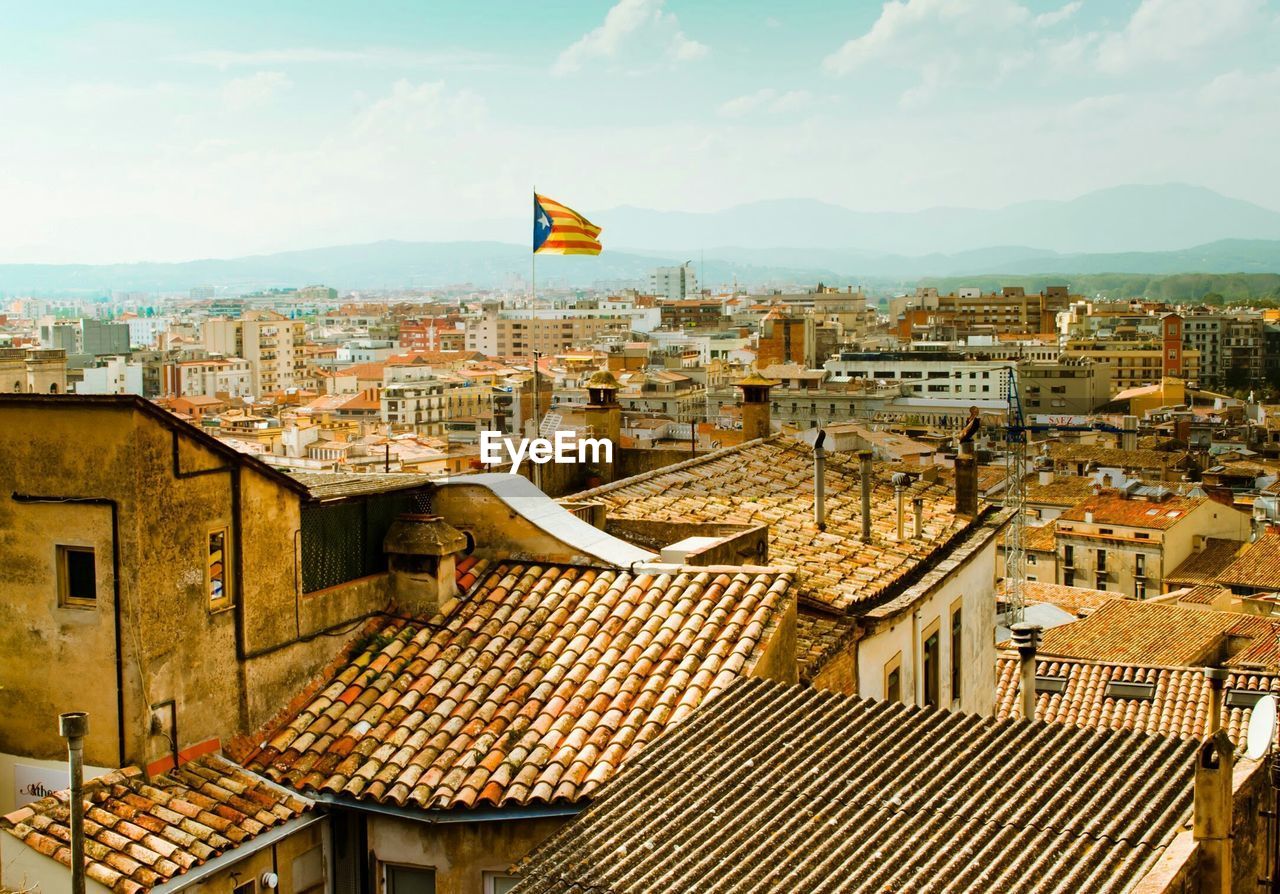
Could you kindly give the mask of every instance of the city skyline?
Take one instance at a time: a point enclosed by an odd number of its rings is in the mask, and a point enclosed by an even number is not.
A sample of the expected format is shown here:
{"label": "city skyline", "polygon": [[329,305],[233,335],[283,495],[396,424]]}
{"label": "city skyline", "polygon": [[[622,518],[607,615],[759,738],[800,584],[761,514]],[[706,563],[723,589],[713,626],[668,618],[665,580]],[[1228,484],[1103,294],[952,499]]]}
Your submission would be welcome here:
{"label": "city skyline", "polygon": [[1064,199],[1123,183],[1187,182],[1271,208],[1280,208],[1280,184],[1266,156],[1279,134],[1280,69],[1266,52],[1280,30],[1275,2],[1158,0],[1122,3],[911,0],[834,9],[812,2],[778,10],[761,4],[623,0],[550,9],[512,4],[486,17],[444,7],[360,6],[171,6],[163,14],[108,7],[16,9],[0,73],[6,84],[0,108],[10,128],[0,151],[0,182],[9,212],[0,219],[0,262],[117,262],[220,257],[386,239],[424,240],[501,238],[524,219],[533,185],[590,213],[621,206],[709,212],[769,198],[809,197],[856,209],[907,211],[943,206],[1000,207],[1026,200]]}

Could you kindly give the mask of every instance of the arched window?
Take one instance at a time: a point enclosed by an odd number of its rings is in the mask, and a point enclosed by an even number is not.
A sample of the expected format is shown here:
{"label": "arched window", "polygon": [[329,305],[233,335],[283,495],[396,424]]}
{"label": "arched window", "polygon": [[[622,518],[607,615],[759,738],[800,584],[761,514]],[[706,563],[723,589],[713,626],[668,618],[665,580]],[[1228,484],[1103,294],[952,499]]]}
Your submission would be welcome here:
{"label": "arched window", "polygon": [[49,392],[54,394],[58,393],[58,386],[56,382],[55,383],[51,383],[49,388]]}
{"label": "arched window", "polygon": [[22,384],[20,380],[14,382],[13,392],[17,393],[22,392]]}

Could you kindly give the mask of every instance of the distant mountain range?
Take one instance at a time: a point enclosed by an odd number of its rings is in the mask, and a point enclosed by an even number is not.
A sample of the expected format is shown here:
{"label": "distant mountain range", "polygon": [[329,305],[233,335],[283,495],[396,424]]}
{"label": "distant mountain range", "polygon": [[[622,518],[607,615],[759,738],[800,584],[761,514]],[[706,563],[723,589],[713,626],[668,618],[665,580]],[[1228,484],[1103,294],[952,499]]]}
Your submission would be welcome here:
{"label": "distant mountain range", "polygon": [[936,208],[913,212],[875,212],[857,211],[811,199],[786,199],[756,202],[710,213],[670,212],[624,207],[600,212],[594,219],[604,227],[606,243],[621,249],[644,248],[695,257],[699,249],[728,245],[757,249],[785,245],[903,255],[958,254],[995,246],[1034,246],[1057,253],[1108,253],[1120,251],[1172,251],[1225,239],[1280,239],[1280,213],[1194,185],[1124,185],[1094,192],[1069,201],[1030,201],[998,209]]}
{"label": "distant mountain range", "polygon": [[[808,200],[761,202],[707,215],[620,208],[596,216],[604,228],[605,253],[598,257],[538,257],[538,282],[547,287],[643,284],[651,267],[693,261],[712,287],[736,281],[758,285],[830,283],[894,284],[929,277],[992,275],[1130,273],[1280,273],[1280,213],[1193,186],[1120,186],[1066,202],[1031,202],[992,211],[944,208],[912,213],[868,213]],[[527,283],[531,269],[528,245],[494,241],[436,242],[384,241],[236,258],[109,265],[0,265],[0,294],[34,294],[128,290],[175,292],[202,285],[237,290],[323,283],[340,289],[465,286],[484,288]]]}

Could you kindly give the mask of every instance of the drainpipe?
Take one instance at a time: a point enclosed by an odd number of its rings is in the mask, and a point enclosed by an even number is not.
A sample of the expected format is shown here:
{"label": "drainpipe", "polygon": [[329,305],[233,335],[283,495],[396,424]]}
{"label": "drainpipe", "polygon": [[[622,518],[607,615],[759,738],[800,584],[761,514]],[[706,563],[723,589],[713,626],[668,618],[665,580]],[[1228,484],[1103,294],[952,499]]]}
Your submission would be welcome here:
{"label": "drainpipe", "polygon": [[1012,640],[1018,652],[1020,661],[1020,683],[1019,690],[1022,715],[1025,719],[1034,720],[1036,699],[1035,676],[1036,654],[1042,628],[1038,625],[1020,621],[1012,626]]}
{"label": "drainpipe", "polygon": [[127,764],[124,692],[124,660],[122,650],[121,564],[120,560],[119,507],[116,500],[109,498],[48,496],[23,494],[14,492],[11,496],[14,501],[20,503],[54,503],[108,506],[111,512],[112,568],[114,648],[116,687],[116,711],[118,766],[122,767]]}
{"label": "drainpipe", "polygon": [[870,542],[872,536],[871,513],[872,465],[872,453],[869,449],[857,452],[860,462],[861,510],[861,525],[862,529],[861,538],[863,542]]}
{"label": "drainpipe", "polygon": [[814,465],[814,519],[818,530],[825,530],[825,452],[824,448],[825,430],[819,430],[813,447]]}
{"label": "drainpipe", "polygon": [[72,894],[85,894],[84,829],[84,806],[82,790],[83,776],[83,741],[88,732],[87,714],[83,712],[70,712],[59,715],[59,725],[60,735],[67,739],[70,786],[70,818]]}

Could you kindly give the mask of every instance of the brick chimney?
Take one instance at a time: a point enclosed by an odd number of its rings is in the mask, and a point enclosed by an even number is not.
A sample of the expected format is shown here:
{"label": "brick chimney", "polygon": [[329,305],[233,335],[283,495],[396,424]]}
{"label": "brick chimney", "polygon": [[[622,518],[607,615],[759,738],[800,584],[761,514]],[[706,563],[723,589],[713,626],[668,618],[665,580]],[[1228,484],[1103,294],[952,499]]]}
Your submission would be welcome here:
{"label": "brick chimney", "polygon": [[1195,754],[1192,830],[1200,852],[1198,864],[1199,884],[1198,891],[1202,894],[1229,894],[1232,890],[1232,874],[1231,833],[1233,809],[1232,779],[1234,760],[1233,746],[1226,732],[1220,729],[1206,737]]}
{"label": "brick chimney", "polygon": [[978,484],[976,456],[962,450],[955,456],[955,510],[958,515],[968,518],[975,518],[978,512]]}
{"label": "brick chimney", "polygon": [[466,547],[466,537],[438,516],[417,514],[401,514],[391,525],[384,540],[383,547],[388,556],[394,602],[403,613],[426,619],[437,614],[457,594],[456,573],[456,558]]}
{"label": "brick chimney", "polygon": [[780,383],[775,380],[770,380],[757,373],[753,374],[735,383],[735,387],[742,389],[742,401],[741,408],[744,440],[753,440],[769,436],[772,432],[771,421],[770,389]]}

